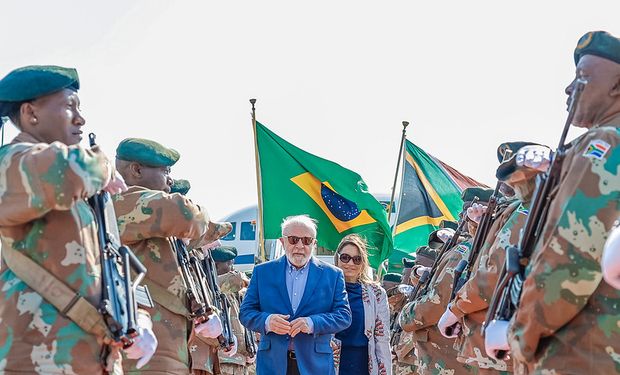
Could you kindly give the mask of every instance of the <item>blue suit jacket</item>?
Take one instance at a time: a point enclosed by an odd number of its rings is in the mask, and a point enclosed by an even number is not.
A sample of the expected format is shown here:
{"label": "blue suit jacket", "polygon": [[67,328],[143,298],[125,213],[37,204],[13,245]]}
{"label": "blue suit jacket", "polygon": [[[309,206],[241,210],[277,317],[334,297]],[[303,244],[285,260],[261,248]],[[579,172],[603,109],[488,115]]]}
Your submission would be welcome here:
{"label": "blue suit jacket", "polygon": [[287,353],[290,337],[273,333],[265,333],[265,323],[268,316],[273,313],[290,315],[290,321],[298,317],[311,317],[314,327],[313,334],[298,333],[293,340],[300,375],[328,375],[335,374],[332,351],[330,344],[331,335],[347,328],[351,323],[351,313],[346,293],[343,274],[341,270],[315,258],[311,257],[305,290],[296,313],[293,313],[287,290],[285,275],[287,263],[286,257],[282,256],[278,259],[258,265],[254,268],[249,287],[240,308],[240,321],[247,328],[261,333],[256,363],[257,375],[285,375],[287,367]]}

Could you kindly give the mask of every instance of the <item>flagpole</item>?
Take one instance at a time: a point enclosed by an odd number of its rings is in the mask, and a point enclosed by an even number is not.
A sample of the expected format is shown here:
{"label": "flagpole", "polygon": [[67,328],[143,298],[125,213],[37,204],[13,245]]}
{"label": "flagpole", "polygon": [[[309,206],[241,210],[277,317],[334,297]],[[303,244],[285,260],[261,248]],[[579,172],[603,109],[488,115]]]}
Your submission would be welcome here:
{"label": "flagpole", "polygon": [[265,262],[267,259],[265,249],[263,215],[262,188],[260,170],[259,154],[258,150],[256,116],[256,111],[255,107],[256,99],[252,98],[250,102],[252,106],[252,122],[254,139],[255,153],[256,179],[257,184],[258,206],[257,224],[258,234],[258,248],[259,258],[261,262]]}
{"label": "flagpole", "polygon": [[402,133],[400,146],[399,151],[397,164],[392,190],[390,201],[388,207],[388,225],[390,221],[392,209],[394,202],[395,191],[398,175],[401,162],[402,155],[404,150],[404,142],[406,138],[406,128],[409,124],[409,121],[402,121],[403,128]]}

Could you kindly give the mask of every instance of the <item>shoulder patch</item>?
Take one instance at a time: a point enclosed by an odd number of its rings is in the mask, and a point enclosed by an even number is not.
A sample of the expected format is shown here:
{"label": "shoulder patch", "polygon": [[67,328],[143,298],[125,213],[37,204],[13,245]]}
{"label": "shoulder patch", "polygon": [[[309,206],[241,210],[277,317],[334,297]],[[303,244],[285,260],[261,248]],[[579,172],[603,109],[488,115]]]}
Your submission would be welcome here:
{"label": "shoulder patch", "polygon": [[455,249],[456,251],[462,254],[463,254],[469,250],[469,248],[467,246],[460,244],[455,247]]}
{"label": "shoulder patch", "polygon": [[594,140],[590,141],[583,154],[584,157],[599,159],[599,160],[603,158],[610,149],[610,144],[604,141],[599,139]]}

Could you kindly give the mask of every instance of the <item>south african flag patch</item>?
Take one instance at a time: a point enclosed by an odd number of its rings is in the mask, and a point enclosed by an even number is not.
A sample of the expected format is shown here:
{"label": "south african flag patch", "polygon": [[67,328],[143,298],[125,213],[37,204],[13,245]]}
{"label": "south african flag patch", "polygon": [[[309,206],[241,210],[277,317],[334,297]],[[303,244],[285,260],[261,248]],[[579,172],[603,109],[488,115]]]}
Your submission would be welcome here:
{"label": "south african flag patch", "polygon": [[583,154],[583,156],[590,158],[601,159],[603,158],[610,148],[610,144],[607,143],[601,140],[592,140],[587,147]]}

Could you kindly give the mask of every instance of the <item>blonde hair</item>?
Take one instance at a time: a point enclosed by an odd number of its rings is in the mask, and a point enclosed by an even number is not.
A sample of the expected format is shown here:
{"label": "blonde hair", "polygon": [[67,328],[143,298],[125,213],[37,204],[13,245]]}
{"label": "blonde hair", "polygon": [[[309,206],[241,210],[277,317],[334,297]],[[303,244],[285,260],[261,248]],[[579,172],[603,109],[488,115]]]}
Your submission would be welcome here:
{"label": "blonde hair", "polygon": [[364,238],[357,234],[349,234],[343,238],[340,242],[334,255],[334,261],[335,265],[338,265],[340,251],[347,245],[351,245],[356,246],[358,250],[362,259],[360,271],[360,275],[358,277],[358,281],[364,284],[376,284],[377,282],[370,276],[368,272],[370,268],[368,257],[367,242]]}

